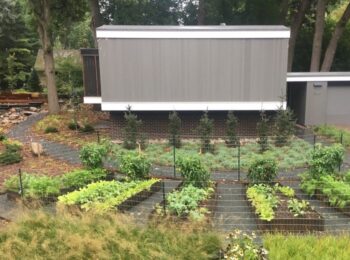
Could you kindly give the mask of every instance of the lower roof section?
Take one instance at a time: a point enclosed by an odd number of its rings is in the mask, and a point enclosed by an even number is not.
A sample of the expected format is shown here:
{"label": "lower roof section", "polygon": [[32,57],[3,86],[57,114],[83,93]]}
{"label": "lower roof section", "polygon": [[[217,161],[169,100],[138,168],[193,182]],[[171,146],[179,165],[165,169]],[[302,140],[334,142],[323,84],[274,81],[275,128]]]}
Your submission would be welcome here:
{"label": "lower roof section", "polygon": [[213,111],[226,111],[230,110],[239,111],[245,111],[276,110],[282,105],[285,110],[286,106],[286,102],[277,101],[267,102],[259,102],[261,101],[253,102],[103,102],[102,100],[101,106],[103,111],[126,111],[129,105],[133,111],[202,111],[206,110]]}

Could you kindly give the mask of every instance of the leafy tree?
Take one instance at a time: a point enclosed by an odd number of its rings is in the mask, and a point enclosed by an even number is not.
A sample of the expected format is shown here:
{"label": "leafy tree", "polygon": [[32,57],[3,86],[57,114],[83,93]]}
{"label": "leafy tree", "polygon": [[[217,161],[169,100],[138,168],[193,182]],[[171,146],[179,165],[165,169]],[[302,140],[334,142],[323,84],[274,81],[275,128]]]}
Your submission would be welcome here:
{"label": "leafy tree", "polygon": [[169,141],[170,145],[177,147],[175,148],[180,148],[181,146],[180,129],[181,131],[181,120],[176,111],[173,111],[173,112],[169,114],[169,133],[170,131]]}
{"label": "leafy tree", "polygon": [[237,131],[238,120],[233,111],[229,111],[227,115],[226,125],[227,129],[227,142],[230,147],[234,147],[237,146],[238,142]]}
{"label": "leafy tree", "polygon": [[18,84],[20,82],[24,82],[29,74],[29,73],[23,70],[25,66],[25,65],[18,60],[17,56],[17,52],[29,52],[29,50],[25,49],[11,49],[7,58],[6,57],[7,65],[7,72],[5,76],[5,79],[8,84],[8,89],[10,90],[14,90]]}
{"label": "leafy tree", "polygon": [[292,111],[288,108],[284,109],[280,106],[275,117],[275,145],[277,146],[281,146],[286,145],[293,134],[294,134],[295,130],[296,119]]}
{"label": "leafy tree", "polygon": [[138,119],[137,115],[133,113],[132,114],[131,107],[129,106],[124,114],[124,119],[125,117],[126,124],[124,128],[124,139],[123,144],[124,148],[129,149],[136,149],[137,145],[137,141],[139,137],[139,134],[138,134],[140,126],[142,125],[142,121]]}
{"label": "leafy tree", "polygon": [[266,152],[264,151],[268,150],[268,139],[269,123],[269,119],[266,115],[264,111],[261,111],[260,116],[260,120],[257,124],[258,139],[259,137],[258,143],[260,146],[260,152]]}
{"label": "leafy tree", "polygon": [[212,150],[211,147],[210,142],[213,130],[214,122],[214,120],[209,118],[208,113],[208,111],[205,111],[200,119],[198,128],[198,132],[200,136],[201,142],[201,148],[203,152],[208,152]]}

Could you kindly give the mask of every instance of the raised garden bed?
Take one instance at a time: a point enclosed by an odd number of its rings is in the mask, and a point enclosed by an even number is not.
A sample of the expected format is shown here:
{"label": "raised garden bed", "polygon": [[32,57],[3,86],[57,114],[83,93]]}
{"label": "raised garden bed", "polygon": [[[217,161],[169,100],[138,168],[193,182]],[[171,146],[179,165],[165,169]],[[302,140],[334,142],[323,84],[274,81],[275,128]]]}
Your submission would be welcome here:
{"label": "raised garden bed", "polygon": [[277,201],[277,205],[274,209],[274,217],[270,220],[264,220],[256,213],[256,209],[249,200],[246,194],[246,198],[249,202],[250,207],[252,211],[256,217],[255,219],[257,226],[260,231],[301,233],[317,231],[324,231],[324,220],[322,216],[316,211],[309,207],[306,209],[302,215],[297,216],[292,212],[290,210],[288,206],[288,201],[291,199],[297,199],[299,202],[299,198],[295,195],[288,197],[277,191],[275,194]]}

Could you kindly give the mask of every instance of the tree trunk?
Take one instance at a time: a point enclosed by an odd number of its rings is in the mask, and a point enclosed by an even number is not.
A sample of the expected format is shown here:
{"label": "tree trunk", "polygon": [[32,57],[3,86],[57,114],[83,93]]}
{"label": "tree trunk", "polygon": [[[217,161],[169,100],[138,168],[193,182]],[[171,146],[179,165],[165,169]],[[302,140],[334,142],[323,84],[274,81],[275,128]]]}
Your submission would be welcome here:
{"label": "tree trunk", "polygon": [[301,0],[300,8],[299,9],[295,15],[293,16],[291,26],[291,33],[289,41],[288,58],[288,71],[292,71],[292,68],[294,56],[296,41],[303,20],[305,16],[305,14],[310,5],[310,0]]}
{"label": "tree trunk", "polygon": [[43,1],[42,11],[43,11],[42,17],[38,21],[38,30],[40,38],[42,44],[44,60],[45,73],[47,80],[48,98],[49,114],[56,114],[60,111],[59,106],[57,92],[55,77],[55,70],[53,52],[53,48],[49,30],[50,16],[50,7],[48,1]]}
{"label": "tree trunk", "polygon": [[333,62],[337,47],[339,39],[340,39],[345,29],[346,25],[350,18],[350,2],[347,7],[342,16],[336,25],[336,26],[326,50],[323,62],[321,69],[321,71],[330,71]]}
{"label": "tree trunk", "polygon": [[96,28],[103,25],[103,20],[100,11],[98,0],[89,0],[89,4],[92,18],[91,19],[91,29],[93,33],[94,41],[96,49],[97,47],[97,43]]}
{"label": "tree trunk", "polygon": [[310,69],[311,72],[315,71],[319,71],[320,67],[322,48],[322,43],[324,31],[326,6],[328,1],[326,0],[318,0],[317,5],[316,12],[316,16],[315,29],[313,41],[312,54],[311,60]]}
{"label": "tree trunk", "polygon": [[204,25],[205,23],[205,12],[204,1],[206,0],[199,0],[198,13],[198,22],[197,20],[198,25]]}

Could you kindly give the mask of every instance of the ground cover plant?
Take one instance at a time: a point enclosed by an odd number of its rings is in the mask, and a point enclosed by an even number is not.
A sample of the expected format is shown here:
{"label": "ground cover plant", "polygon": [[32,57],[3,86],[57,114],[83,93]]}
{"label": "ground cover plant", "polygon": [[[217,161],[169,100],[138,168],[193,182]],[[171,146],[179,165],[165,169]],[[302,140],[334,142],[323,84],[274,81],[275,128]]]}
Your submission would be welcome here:
{"label": "ground cover plant", "polygon": [[[237,158],[238,152],[238,147],[229,147],[224,143],[216,143],[214,153],[205,153],[199,154],[201,146],[200,142],[192,140],[188,141],[183,140],[181,148],[176,149],[176,158],[185,157],[199,156],[205,165],[211,170],[232,170],[238,168],[238,162]],[[279,163],[279,169],[291,169],[301,167],[305,167],[310,157],[310,153],[313,149],[313,146],[301,139],[297,138],[293,138],[290,142],[288,146],[277,147],[272,144],[269,146],[269,150],[263,153],[268,157],[275,158]],[[173,166],[174,162],[173,153],[172,149],[169,148],[168,144],[154,143],[149,143],[148,147],[142,152],[151,160],[151,164],[163,166]],[[241,169],[247,170],[252,161],[259,157],[260,147],[258,143],[253,139],[242,144],[240,148],[240,163]],[[128,151],[121,146],[122,145],[114,144],[115,157],[119,157],[123,153]]]}
{"label": "ground cover plant", "polygon": [[314,131],[318,134],[328,137],[339,143],[342,142],[343,145],[347,147],[349,147],[350,145],[350,131],[345,129],[342,129],[338,127],[330,125],[322,125],[314,128]]}
{"label": "ground cover plant", "polygon": [[23,158],[22,157],[21,152],[23,145],[19,142],[14,140],[4,139],[0,141],[0,166],[7,165],[9,165],[21,162]]}
{"label": "ground cover plant", "polygon": [[316,235],[283,235],[279,234],[275,235],[269,234],[263,235],[263,244],[269,253],[269,259],[293,259],[297,260],[308,259],[314,259],[331,260],[335,259],[344,260],[349,259],[350,255],[350,239],[349,235]]}
{"label": "ground cover plant", "polygon": [[40,212],[34,212],[26,215],[18,221],[10,224],[0,230],[0,254],[2,259],[119,259],[217,259],[223,243],[220,236],[214,232],[207,229],[176,225],[151,225],[143,227],[138,226],[129,218],[123,215],[107,214],[103,216],[90,213],[85,213],[81,215],[73,215],[60,212],[54,215],[45,214]]}
{"label": "ground cover plant", "polygon": [[20,190],[20,184],[19,175],[14,175],[7,179],[4,184],[6,190],[18,193],[22,192],[22,195],[26,198],[36,199],[40,199],[58,196],[63,189],[70,190],[82,187],[92,182],[105,178],[107,174],[105,170],[101,169],[94,169],[92,170],[76,170],[68,172],[61,176],[48,176],[38,175],[23,173],[21,177],[22,179],[22,185],[23,191]]}
{"label": "ground cover plant", "polygon": [[71,192],[65,195],[58,197],[58,205],[70,206],[75,205],[86,211],[92,210],[98,212],[105,212],[110,210],[114,208],[133,196],[145,190],[149,190],[153,184],[154,184],[160,181],[157,179],[148,179],[150,180],[141,181],[139,180],[126,182],[110,181],[101,181],[92,183],[81,189],[76,191]]}

